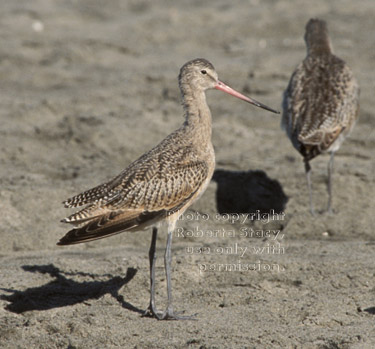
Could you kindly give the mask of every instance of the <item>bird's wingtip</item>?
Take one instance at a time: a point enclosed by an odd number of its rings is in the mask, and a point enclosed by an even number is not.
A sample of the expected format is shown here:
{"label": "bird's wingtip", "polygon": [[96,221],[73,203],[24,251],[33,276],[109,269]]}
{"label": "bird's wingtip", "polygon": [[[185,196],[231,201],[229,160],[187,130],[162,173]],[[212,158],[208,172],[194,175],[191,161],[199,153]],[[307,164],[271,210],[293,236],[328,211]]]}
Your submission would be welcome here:
{"label": "bird's wingtip", "polygon": [[64,243],[64,237],[62,238],[55,244],[59,246],[66,245],[66,243]]}
{"label": "bird's wingtip", "polygon": [[70,200],[66,200],[62,201],[62,203],[63,204],[65,208],[70,208],[71,206]]}

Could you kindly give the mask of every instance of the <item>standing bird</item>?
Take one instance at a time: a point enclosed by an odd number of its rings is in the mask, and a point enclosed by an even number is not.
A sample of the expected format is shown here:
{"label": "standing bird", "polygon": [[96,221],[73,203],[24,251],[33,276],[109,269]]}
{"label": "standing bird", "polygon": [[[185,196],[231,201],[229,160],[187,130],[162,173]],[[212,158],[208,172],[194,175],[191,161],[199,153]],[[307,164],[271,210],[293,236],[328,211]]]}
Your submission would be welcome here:
{"label": "standing bird", "polygon": [[[186,63],[180,70],[179,83],[186,120],[182,126],[168,136],[159,144],[130,165],[116,177],[105,183],[64,201],[65,207],[69,208],[86,205],[83,209],[62,220],[62,222],[73,224],[74,228],[59,241],[58,245],[76,244],[106,237],[125,231],[136,231],[152,226],[152,237],[149,251],[150,273],[150,304],[144,315],[153,316],[159,319],[183,319],[188,317],[179,316],[174,312],[172,304],[171,269],[171,248],[172,236],[177,219],[190,205],[202,195],[211,180],[215,165],[215,158],[213,146],[211,142],[211,114],[206,101],[205,90],[210,89],[218,89],[259,107],[274,112],[271,108],[241,94],[218,80],[218,76],[212,64],[204,59],[196,59]],[[168,237],[164,261],[165,265],[167,285],[167,310],[162,313],[157,310],[155,304],[155,265],[156,259],[155,250],[158,227],[163,221],[167,224]]]}
{"label": "standing bird", "polygon": [[292,75],[288,87],[284,93],[283,108],[283,113],[281,125],[285,130],[293,145],[301,154],[304,160],[310,201],[310,210],[314,216],[310,174],[311,168],[308,162],[323,152],[330,152],[330,159],[328,165],[328,193],[329,197],[327,211],[332,214],[332,177],[334,154],[340,147],[346,137],[352,129],[359,114],[359,87],[351,70],[344,61],[333,54],[332,46],[325,21],[317,19],[310,19],[306,26],[305,39],[307,50],[307,56],[299,65]]}

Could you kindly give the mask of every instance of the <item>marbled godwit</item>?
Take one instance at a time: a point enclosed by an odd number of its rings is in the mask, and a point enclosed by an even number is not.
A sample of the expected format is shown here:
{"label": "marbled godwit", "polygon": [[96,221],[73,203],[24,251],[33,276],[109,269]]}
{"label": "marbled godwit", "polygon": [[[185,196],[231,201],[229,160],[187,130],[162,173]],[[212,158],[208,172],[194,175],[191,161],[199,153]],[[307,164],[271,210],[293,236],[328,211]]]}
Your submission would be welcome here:
{"label": "marbled godwit", "polygon": [[[63,222],[72,224],[76,227],[67,233],[57,244],[66,245],[96,240],[125,231],[139,230],[153,225],[151,245],[149,252],[151,293],[149,307],[144,314],[161,319],[180,319],[187,318],[175,314],[172,305],[171,270],[171,240],[177,219],[205,190],[213,174],[215,163],[214,150],[211,141],[211,115],[206,101],[205,90],[216,88],[264,109],[275,112],[266,106],[237,92],[218,80],[217,74],[211,63],[204,59],[196,59],[185,64],[180,71],[179,80],[186,120],[182,126],[166,138],[158,145],[134,162],[115,178],[105,183],[65,201],[65,207],[88,206],[64,219]],[[164,259],[167,283],[167,310],[161,314],[155,307],[155,249],[157,233],[157,223],[165,221],[168,227],[167,245]]]}
{"label": "marbled godwit", "polygon": [[303,155],[309,193],[311,213],[314,215],[310,174],[311,169],[309,161],[324,152],[330,152],[330,159],[328,165],[328,212],[332,213],[331,205],[332,199],[332,175],[334,154],[340,147],[342,143],[353,127],[359,114],[359,87],[350,69],[343,60],[334,55],[325,21],[317,19],[310,19],[306,26],[305,40],[307,48],[307,56],[292,75],[288,86],[284,94],[283,107],[282,126],[286,131],[294,147]]}

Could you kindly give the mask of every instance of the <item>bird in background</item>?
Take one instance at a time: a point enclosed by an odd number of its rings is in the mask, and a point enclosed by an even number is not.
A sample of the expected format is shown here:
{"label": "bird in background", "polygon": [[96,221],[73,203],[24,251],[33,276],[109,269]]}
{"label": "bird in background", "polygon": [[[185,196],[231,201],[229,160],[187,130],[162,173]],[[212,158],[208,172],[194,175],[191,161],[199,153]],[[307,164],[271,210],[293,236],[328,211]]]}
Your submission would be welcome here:
{"label": "bird in background", "polygon": [[[68,245],[91,241],[127,231],[136,231],[152,226],[152,236],[149,252],[150,274],[150,304],[144,315],[155,317],[160,320],[177,319],[190,319],[192,316],[182,316],[175,312],[172,302],[171,267],[171,251],[172,235],[179,216],[195,201],[203,194],[211,179],[215,165],[215,158],[213,146],[211,142],[211,114],[206,101],[205,90],[210,89],[218,89],[259,107],[277,113],[276,111],[234,90],[219,80],[213,65],[205,59],[196,59],[186,63],[180,70],[179,81],[185,117],[185,121],[181,127],[172,133],[151,150],[132,163],[117,176],[107,182],[73,197],[64,202],[66,208],[73,208],[85,205],[83,209],[62,220],[62,222],[71,224],[75,227],[61,238],[57,245]],[[167,309],[163,312],[158,311],[155,302],[155,283],[156,241],[158,229],[163,225],[167,228],[167,244],[164,258],[167,284]]]}
{"label": "bird in background", "polygon": [[281,125],[286,132],[293,145],[302,155],[305,166],[310,203],[310,212],[315,215],[312,196],[311,179],[311,167],[309,162],[321,153],[331,153],[328,165],[328,200],[327,211],[332,214],[332,178],[334,155],[352,129],[359,115],[359,96],[360,90],[351,70],[343,60],[334,55],[331,42],[328,33],[326,22],[318,19],[310,19],[306,25],[305,40],[307,48],[307,56],[298,66],[292,75],[287,88],[284,93],[283,104],[283,111]]}

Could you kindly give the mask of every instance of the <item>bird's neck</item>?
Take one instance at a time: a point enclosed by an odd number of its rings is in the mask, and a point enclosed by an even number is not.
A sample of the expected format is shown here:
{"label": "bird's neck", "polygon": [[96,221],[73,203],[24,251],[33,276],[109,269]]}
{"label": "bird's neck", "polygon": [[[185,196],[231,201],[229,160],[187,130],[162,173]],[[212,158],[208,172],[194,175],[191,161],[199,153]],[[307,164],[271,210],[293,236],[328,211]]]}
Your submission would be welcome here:
{"label": "bird's neck", "polygon": [[186,85],[185,86],[181,86],[181,90],[183,98],[182,102],[186,118],[185,125],[188,129],[194,130],[194,136],[199,138],[202,137],[202,139],[196,140],[211,142],[212,126],[211,113],[206,101],[206,96],[204,91],[200,90],[193,90],[190,86]]}
{"label": "bird's neck", "polygon": [[309,42],[307,42],[307,53],[308,55],[321,54],[331,54],[333,53],[333,49],[330,40],[328,36],[321,33],[317,33],[319,34],[314,35],[313,39]]}

